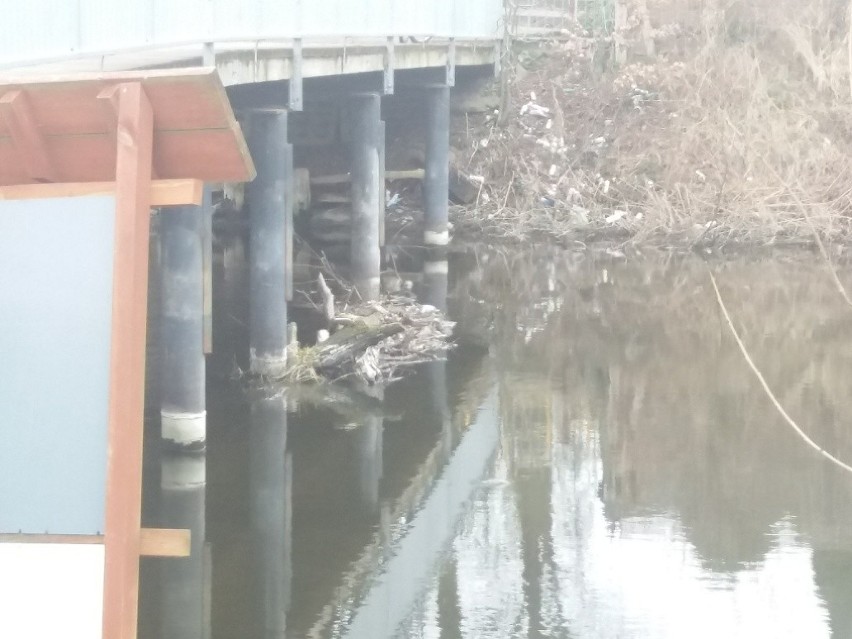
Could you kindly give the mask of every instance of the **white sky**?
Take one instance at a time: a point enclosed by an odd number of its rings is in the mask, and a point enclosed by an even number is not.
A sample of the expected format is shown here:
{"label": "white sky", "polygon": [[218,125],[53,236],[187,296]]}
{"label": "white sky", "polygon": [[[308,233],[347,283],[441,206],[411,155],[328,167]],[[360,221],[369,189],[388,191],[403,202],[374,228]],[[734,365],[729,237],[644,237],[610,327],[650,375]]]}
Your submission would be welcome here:
{"label": "white sky", "polygon": [[0,544],[0,637],[19,639],[44,639],[48,638],[77,639],[98,639],[101,635],[104,549],[102,545],[6,544]]}

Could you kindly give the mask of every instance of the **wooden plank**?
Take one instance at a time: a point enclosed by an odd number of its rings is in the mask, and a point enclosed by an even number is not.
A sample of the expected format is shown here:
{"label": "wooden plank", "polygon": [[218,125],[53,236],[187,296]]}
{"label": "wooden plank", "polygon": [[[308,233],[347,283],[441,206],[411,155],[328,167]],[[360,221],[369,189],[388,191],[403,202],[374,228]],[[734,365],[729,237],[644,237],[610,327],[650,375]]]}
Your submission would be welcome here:
{"label": "wooden plank", "polygon": [[[419,180],[423,180],[426,172],[422,169],[412,169],[408,170],[401,170],[385,171],[385,177],[386,181],[406,179]],[[351,177],[349,173],[344,174],[328,175],[312,177],[310,180],[311,185],[317,186],[343,184],[351,182]]]}
{"label": "wooden plank", "polygon": [[189,557],[191,552],[191,531],[187,529],[166,529],[145,528],[141,529],[140,552],[141,556],[160,557]]}
{"label": "wooden plank", "polygon": [[[140,554],[144,556],[159,557],[186,557],[190,555],[191,549],[191,531],[187,529],[166,529],[144,528],[140,530]],[[96,545],[105,543],[105,537],[101,535],[18,534],[0,534],[0,543],[39,544]]]}
{"label": "wooden plank", "polygon": [[37,124],[26,94],[21,90],[13,90],[7,92],[0,97],[0,111],[13,140],[14,146],[30,178],[39,181],[55,182],[59,179],[48,152],[41,132]]}
{"label": "wooden plank", "polygon": [[314,202],[321,204],[336,204],[351,203],[351,195],[340,193],[325,193],[319,195],[314,198]]}
{"label": "wooden plank", "polygon": [[528,18],[551,19],[564,19],[566,20],[570,18],[569,12],[558,9],[547,9],[532,7],[522,7],[518,9],[517,14],[520,17]]}
{"label": "wooden plank", "polygon": [[[71,75],[43,78],[33,77],[17,81],[0,79],[0,95],[25,93],[36,129],[42,137],[45,156],[49,158],[61,181],[111,181],[115,179],[115,119],[108,93],[117,83],[109,78],[139,77],[156,117],[155,122],[156,178],[196,178],[211,182],[240,182],[253,180],[255,170],[244,139],[218,75],[211,68],[123,74]],[[21,166],[25,164],[19,151],[12,143],[12,133],[4,117],[0,121],[0,184],[18,184],[34,181]]]}
{"label": "wooden plank", "polygon": [[[77,182],[75,183],[60,183],[28,184],[9,186],[0,186],[0,200],[41,199],[115,194],[116,182]],[[150,202],[152,207],[162,207],[194,204],[199,206],[202,200],[203,182],[195,179],[153,180],[150,190]]]}
{"label": "wooden plank", "polygon": [[559,35],[561,30],[557,27],[533,27],[521,26],[514,30],[515,35],[525,36],[548,35]]}
{"label": "wooden plank", "polygon": [[154,130],[210,129],[228,129],[230,106],[221,100],[222,96],[217,87],[221,83],[214,69],[191,69],[175,74],[176,69],[165,72],[114,74],[67,74],[58,78],[34,76],[17,80],[0,79],[0,94],[6,87],[10,90],[25,87],[45,134],[50,135],[60,133],[81,135],[104,132],[109,128],[101,110],[96,107],[97,96],[104,90],[122,83],[122,78],[137,78],[142,81],[152,107],[157,116]]}
{"label": "wooden plank", "polygon": [[[194,178],[209,182],[242,182],[247,180],[247,173],[245,159],[234,144],[232,132],[223,129],[211,131],[160,132],[155,135],[159,179],[173,179]],[[115,180],[115,149],[114,138],[106,133],[79,137],[70,136],[46,137],[45,141],[49,155],[60,169],[63,182],[110,181]],[[23,169],[19,156],[8,138],[0,138],[0,185],[27,183],[32,181]]]}
{"label": "wooden plank", "polygon": [[148,273],[150,190],[153,138],[153,112],[140,82],[123,84],[120,88],[116,162],[116,218],[113,281],[112,338],[111,342],[105,540],[103,636],[112,639],[135,639],[138,613],[139,561],[141,546],[141,511],[144,384]]}

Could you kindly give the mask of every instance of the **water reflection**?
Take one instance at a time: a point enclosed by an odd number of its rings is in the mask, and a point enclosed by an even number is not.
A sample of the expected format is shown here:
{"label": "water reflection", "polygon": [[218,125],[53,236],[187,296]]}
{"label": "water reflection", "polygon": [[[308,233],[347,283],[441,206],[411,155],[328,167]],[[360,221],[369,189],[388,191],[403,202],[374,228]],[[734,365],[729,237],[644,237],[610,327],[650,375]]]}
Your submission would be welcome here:
{"label": "water reflection", "polygon": [[210,636],[210,614],[209,603],[210,571],[209,554],[205,544],[206,461],[204,456],[166,453],[161,460],[160,508],[163,527],[186,529],[191,531],[191,553],[188,558],[160,560],[160,571],[159,588],[162,608],[160,636],[176,639],[205,639]]}
{"label": "water reflection", "polygon": [[[197,490],[162,495],[173,522],[206,534],[213,562],[212,637],[234,637],[812,637],[852,637],[852,479],[822,461],[783,425],[751,377],[718,317],[703,261],[659,258],[629,261],[564,252],[520,253],[490,250],[449,255],[426,256],[413,288],[422,302],[447,309],[458,322],[459,346],[446,362],[435,362],[387,389],[382,398],[342,396],[330,401],[290,401],[275,393],[245,397],[214,366],[210,415],[207,509]],[[781,256],[713,265],[744,338],[785,406],[817,441],[842,459],[852,459],[852,436],[843,419],[852,410],[844,384],[852,371],[852,322],[822,268],[809,260]],[[204,613],[205,571],[190,563],[163,581],[163,623],[174,636],[202,636]],[[244,320],[238,249],[230,248],[222,270],[231,292],[214,310],[238,344]],[[217,356],[221,370],[235,354]]]}
{"label": "water reflection", "polygon": [[281,396],[260,394],[251,401],[250,454],[250,514],[254,560],[253,571],[256,582],[257,603],[256,618],[263,620],[263,638],[278,639],[286,636],[292,574],[292,507],[292,460],[287,451],[287,413],[286,400]]}

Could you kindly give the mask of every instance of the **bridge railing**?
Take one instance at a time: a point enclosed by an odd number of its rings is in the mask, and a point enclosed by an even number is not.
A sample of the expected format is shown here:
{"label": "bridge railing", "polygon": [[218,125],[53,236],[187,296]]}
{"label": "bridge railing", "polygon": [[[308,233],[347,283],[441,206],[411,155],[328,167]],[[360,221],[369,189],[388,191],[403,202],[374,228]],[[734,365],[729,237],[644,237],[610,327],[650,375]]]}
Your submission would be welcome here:
{"label": "bridge railing", "polygon": [[0,0],[0,69],[42,62],[144,49],[155,49],[207,42],[262,41],[293,39],[335,41],[382,38],[397,36],[452,38],[459,40],[495,40],[502,37],[504,15],[503,0]]}

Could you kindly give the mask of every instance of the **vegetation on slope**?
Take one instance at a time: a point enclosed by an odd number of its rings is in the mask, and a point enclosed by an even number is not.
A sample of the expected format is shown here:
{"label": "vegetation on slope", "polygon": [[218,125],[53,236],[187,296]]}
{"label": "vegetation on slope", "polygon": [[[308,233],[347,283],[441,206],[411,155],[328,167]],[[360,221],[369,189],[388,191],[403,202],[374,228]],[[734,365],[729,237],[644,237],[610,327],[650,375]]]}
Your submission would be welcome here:
{"label": "vegetation on slope", "polygon": [[474,228],[507,238],[555,237],[568,241],[606,239],[708,249],[735,245],[810,243],[816,234],[842,244],[852,237],[850,218],[852,127],[852,40],[850,36],[850,2],[844,0],[618,0],[614,22],[572,23],[545,39],[512,42],[508,96],[503,113],[486,114],[464,126],[456,145],[467,151],[469,173],[483,178],[476,204],[458,212],[455,221],[460,230]]}

